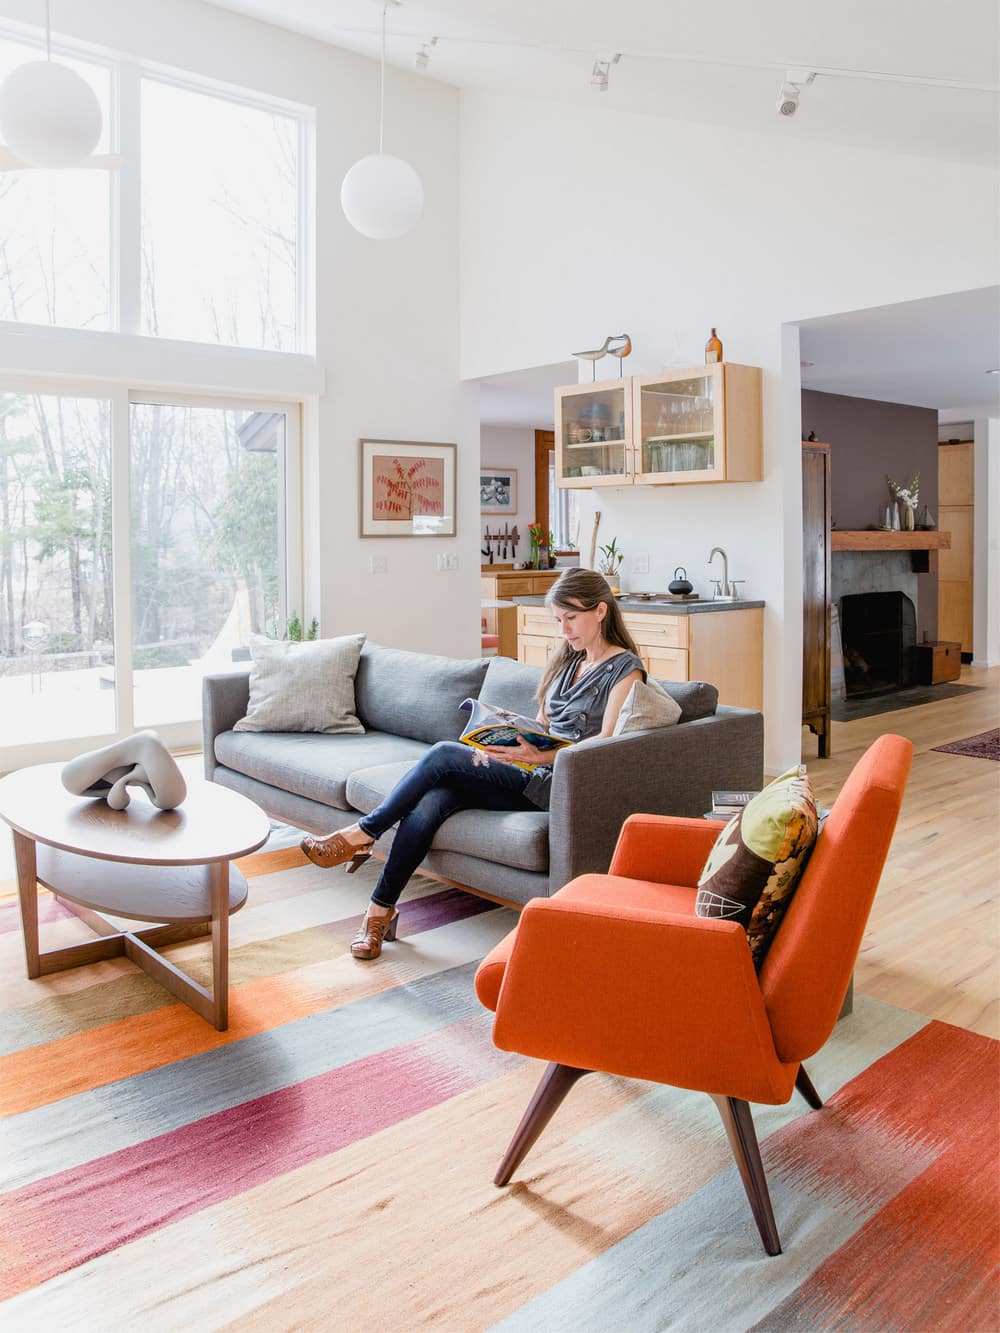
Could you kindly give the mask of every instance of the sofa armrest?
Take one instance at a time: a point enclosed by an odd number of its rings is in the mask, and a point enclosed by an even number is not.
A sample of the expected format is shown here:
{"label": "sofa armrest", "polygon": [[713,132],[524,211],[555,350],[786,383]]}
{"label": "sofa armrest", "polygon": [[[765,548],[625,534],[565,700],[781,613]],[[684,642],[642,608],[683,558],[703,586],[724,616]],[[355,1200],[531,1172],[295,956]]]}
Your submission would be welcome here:
{"label": "sofa armrest", "polygon": [[726,821],[641,814],[630,816],[623,826],[611,861],[610,874],[652,882],[695,887],[705,863],[719,833],[726,825]]}
{"label": "sofa armrest", "polygon": [[757,788],[763,786],[763,717],[759,712],[721,707],[715,715],[665,728],[588,741],[560,750],[554,764],[550,798],[550,894],[579,874],[607,872],[624,820],[636,813],[673,815],[697,819],[710,808],[712,789],[740,787]]}
{"label": "sofa armrest", "polygon": [[500,1048],[550,1061],[766,1103],[787,1101],[797,1067],[779,1062],[743,927],[731,921],[695,918],[617,903],[573,902],[558,898],[530,900],[522,913],[499,995],[493,1040]]}
{"label": "sofa armrest", "polygon": [[207,780],[212,780],[216,766],[214,743],[215,737],[225,731],[231,730],[235,722],[246,715],[249,698],[249,669],[246,670],[206,675],[202,683],[202,719],[204,772]]}

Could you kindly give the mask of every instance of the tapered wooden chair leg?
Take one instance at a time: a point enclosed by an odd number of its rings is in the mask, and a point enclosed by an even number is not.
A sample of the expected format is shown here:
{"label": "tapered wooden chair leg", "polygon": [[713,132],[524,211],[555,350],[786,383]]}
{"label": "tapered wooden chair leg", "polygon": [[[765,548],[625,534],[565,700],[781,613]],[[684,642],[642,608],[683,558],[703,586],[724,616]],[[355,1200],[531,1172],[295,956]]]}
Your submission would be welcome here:
{"label": "tapered wooden chair leg", "polygon": [[713,1096],[723,1122],[765,1250],[768,1255],[775,1256],[782,1252],[750,1108],[746,1101],[719,1096]]}
{"label": "tapered wooden chair leg", "polygon": [[812,1109],[822,1109],[823,1103],[808,1075],[804,1066],[800,1064],[798,1073],[796,1077],[796,1088],[804,1098]]}
{"label": "tapered wooden chair leg", "polygon": [[495,1185],[502,1186],[508,1184],[513,1174],[529,1152],[576,1081],[590,1071],[551,1062],[547,1068],[534,1094],[511,1141],[494,1178]]}

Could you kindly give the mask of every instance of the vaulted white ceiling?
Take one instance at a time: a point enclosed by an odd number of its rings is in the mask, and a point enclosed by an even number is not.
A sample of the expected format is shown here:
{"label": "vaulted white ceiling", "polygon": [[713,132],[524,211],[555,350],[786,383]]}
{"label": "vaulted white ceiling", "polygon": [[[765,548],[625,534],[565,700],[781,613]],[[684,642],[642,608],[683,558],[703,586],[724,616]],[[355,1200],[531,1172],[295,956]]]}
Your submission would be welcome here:
{"label": "vaulted white ceiling", "polygon": [[[1000,8],[994,0],[718,0],[699,6],[677,0],[408,0],[388,13],[388,61],[414,71],[417,48],[437,36],[425,74],[459,88],[736,126],[784,138],[815,138],[996,165],[998,150],[998,52],[1000,48]],[[210,0],[217,5],[377,58],[382,0]],[[820,71],[793,118],[778,118],[774,103],[784,70],[790,65]],[[605,94],[590,89],[592,62],[621,51]]]}

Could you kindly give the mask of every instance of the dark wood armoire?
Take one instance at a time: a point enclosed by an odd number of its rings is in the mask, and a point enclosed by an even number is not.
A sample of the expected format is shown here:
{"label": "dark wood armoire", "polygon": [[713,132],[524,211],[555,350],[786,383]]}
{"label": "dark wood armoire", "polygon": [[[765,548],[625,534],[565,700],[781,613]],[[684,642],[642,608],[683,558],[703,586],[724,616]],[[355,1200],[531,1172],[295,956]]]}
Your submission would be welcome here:
{"label": "dark wood armoire", "polygon": [[821,759],[829,756],[831,744],[831,613],[830,602],[831,580],[831,540],[830,455],[829,444],[802,442],[803,567],[803,666],[802,721],[818,736],[818,754]]}

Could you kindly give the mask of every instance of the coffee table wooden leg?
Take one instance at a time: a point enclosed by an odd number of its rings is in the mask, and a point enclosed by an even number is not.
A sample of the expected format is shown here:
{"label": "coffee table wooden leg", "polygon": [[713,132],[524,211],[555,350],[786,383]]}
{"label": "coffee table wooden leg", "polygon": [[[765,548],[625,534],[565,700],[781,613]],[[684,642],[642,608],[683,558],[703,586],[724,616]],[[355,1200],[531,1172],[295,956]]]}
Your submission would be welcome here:
{"label": "coffee table wooden leg", "polygon": [[228,1027],[229,926],[229,862],[223,861],[210,864],[210,875],[212,915],[212,933],[214,1016],[212,1021],[218,1030],[225,1031]]}
{"label": "coffee table wooden leg", "polygon": [[39,955],[39,930],[38,919],[36,845],[34,840],[14,830],[13,834],[20,909],[28,978],[38,978],[41,974]]}

